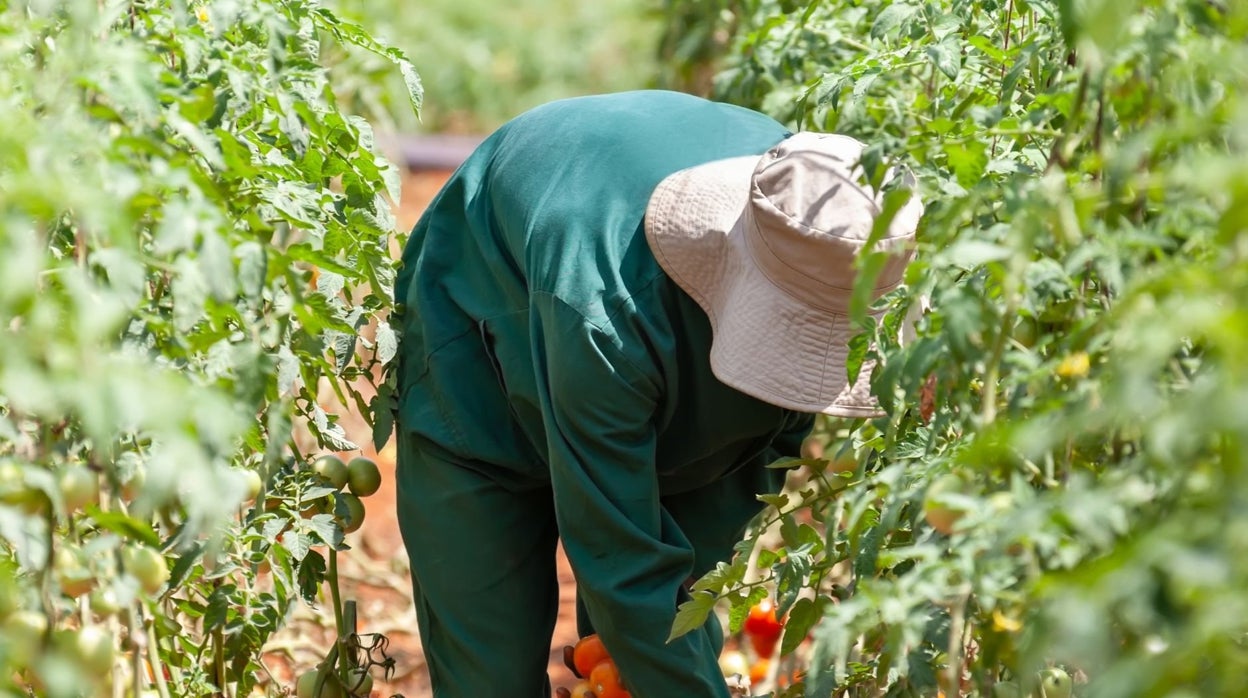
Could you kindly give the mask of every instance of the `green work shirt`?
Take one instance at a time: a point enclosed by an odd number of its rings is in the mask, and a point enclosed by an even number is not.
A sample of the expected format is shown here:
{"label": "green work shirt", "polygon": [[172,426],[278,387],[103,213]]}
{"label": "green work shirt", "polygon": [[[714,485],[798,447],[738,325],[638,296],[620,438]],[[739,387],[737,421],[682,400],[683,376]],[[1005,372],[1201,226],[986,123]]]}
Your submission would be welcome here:
{"label": "green work shirt", "polygon": [[761,483],[779,484],[763,467],[782,455],[795,455],[814,418],[759,401],[717,381],[709,366],[710,328],[705,313],[660,269],[645,239],[643,221],[650,193],[665,176],[677,170],[717,159],[762,153],[791,134],[778,122],[749,110],[672,92],[643,91],[556,101],[517,117],[490,136],[456,171],[415,227],[405,250],[396,292],[400,304],[399,428],[418,434],[453,460],[511,488],[551,487],[560,535],[589,618],[638,698],[728,695],[709,644],[695,633],[666,644],[685,581],[708,565],[695,565],[695,551],[662,507],[661,497],[695,491],[745,468],[758,469]]}

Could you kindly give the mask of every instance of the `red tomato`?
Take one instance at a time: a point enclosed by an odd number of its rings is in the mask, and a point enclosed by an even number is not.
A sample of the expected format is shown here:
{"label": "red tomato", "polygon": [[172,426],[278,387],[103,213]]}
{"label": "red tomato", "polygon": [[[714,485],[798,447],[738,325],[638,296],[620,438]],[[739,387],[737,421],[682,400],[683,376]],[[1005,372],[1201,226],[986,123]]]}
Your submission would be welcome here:
{"label": "red tomato", "polygon": [[783,631],[783,619],[777,618],[774,604],[769,598],[763,600],[751,608],[743,627],[757,656],[761,658],[769,658],[774,654],[777,643]]}
{"label": "red tomato", "polygon": [[774,603],[769,599],[764,599],[750,609],[749,613],[744,623],[744,630],[747,634],[764,639],[774,640],[779,638],[783,630],[783,620],[777,618]]}

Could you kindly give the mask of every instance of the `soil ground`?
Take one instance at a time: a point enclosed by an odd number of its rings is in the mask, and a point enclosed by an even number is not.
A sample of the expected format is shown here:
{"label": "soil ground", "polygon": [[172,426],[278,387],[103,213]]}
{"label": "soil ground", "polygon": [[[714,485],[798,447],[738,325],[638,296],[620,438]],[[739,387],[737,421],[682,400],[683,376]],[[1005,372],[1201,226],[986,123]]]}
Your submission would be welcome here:
{"label": "soil ground", "polygon": [[[409,698],[431,698],[432,694],[412,603],[408,562],[395,518],[394,447],[392,442],[378,452],[366,445],[362,454],[376,459],[384,478],[381,490],[366,500],[366,518],[360,530],[347,536],[347,542],[354,550],[340,557],[340,577],[344,600],[356,600],[358,607],[358,633],[383,633],[389,641],[385,653],[394,660],[394,674],[384,682],[379,674],[372,695],[376,698],[399,695]],[[293,686],[293,675],[313,667],[325,654],[333,640],[333,618],[327,604],[314,608],[299,604],[289,624],[267,647],[266,661],[277,684]],[[560,592],[560,611],[551,646],[549,672],[555,685],[571,685],[573,678],[562,662],[562,648],[576,641],[574,597],[576,584],[561,548],[558,553]],[[400,207],[397,211],[400,230],[409,230],[450,173],[445,171],[407,173]],[[358,416],[347,411],[340,422],[354,442],[368,445],[370,430]],[[344,459],[359,454],[343,453]]]}

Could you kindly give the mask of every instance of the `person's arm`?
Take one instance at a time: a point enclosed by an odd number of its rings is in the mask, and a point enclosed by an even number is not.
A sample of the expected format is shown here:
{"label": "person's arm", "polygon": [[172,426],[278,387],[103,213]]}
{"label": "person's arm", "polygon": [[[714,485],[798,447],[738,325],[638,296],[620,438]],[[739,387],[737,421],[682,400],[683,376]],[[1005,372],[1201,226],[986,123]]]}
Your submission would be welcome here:
{"label": "person's arm", "polygon": [[705,633],[689,633],[667,644],[682,584],[693,572],[694,550],[661,505],[655,463],[656,436],[654,418],[663,397],[656,370],[626,356],[615,335],[588,322],[578,312],[551,295],[533,295],[533,341],[546,430],[556,514],[564,548],[576,576],[578,592],[593,625],[613,659],[634,698],[728,698],[728,691],[717,665],[716,650]]}
{"label": "person's arm", "polygon": [[815,415],[790,412],[783,429],[773,440],[768,449],[768,462],[770,463],[785,457],[801,457],[803,442],[813,429]]}

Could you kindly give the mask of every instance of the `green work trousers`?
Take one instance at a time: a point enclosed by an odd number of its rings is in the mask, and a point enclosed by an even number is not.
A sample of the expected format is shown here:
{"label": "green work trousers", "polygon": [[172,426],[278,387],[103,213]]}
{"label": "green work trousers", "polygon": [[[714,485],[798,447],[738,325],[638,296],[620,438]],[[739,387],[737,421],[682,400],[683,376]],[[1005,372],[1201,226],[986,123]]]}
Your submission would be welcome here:
{"label": "green work trousers", "polygon": [[[551,683],[546,671],[558,608],[558,590],[555,555],[558,535],[550,484],[537,482],[527,487],[511,482],[504,485],[487,475],[492,466],[448,457],[439,448],[415,434],[398,433],[398,522],[411,561],[414,598],[425,656],[437,698],[545,698],[551,696]],[[730,557],[749,520],[763,508],[755,495],[775,486],[775,471],[745,468],[700,489],[662,498],[666,525],[674,525],[695,549],[695,575],[699,576]],[[722,629],[713,616],[703,629],[717,653],[722,644]],[[582,636],[591,632],[584,613],[578,613],[578,631]]]}

